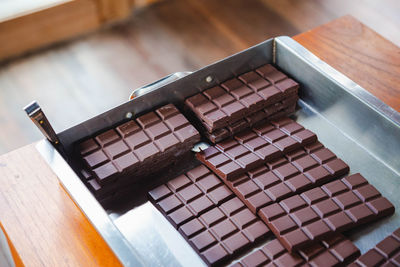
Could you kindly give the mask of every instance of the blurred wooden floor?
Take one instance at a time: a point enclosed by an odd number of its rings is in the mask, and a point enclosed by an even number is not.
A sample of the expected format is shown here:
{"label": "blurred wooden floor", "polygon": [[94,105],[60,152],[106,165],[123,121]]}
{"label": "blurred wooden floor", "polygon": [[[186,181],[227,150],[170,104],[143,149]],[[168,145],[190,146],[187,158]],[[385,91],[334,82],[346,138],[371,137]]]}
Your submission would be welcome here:
{"label": "blurred wooden floor", "polygon": [[350,14],[400,47],[400,2],[396,0],[377,1],[373,0],[339,0],[335,1],[313,0],[307,1],[285,0],[229,0],[166,0],[132,15],[131,19],[125,23],[80,38],[0,65],[0,154],[42,138],[40,134],[21,109],[33,99],[39,102],[57,131],[60,131],[126,101],[132,89],[153,81],[172,72],[186,70],[194,70],[272,37],[280,35],[293,35],[306,31],[343,15]]}

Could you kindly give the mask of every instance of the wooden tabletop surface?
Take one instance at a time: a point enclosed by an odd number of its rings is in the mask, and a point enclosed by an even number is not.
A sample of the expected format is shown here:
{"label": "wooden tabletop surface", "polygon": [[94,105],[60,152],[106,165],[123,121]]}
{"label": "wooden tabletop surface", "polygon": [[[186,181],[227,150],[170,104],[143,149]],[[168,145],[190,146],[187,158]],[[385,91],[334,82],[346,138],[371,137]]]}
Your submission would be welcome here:
{"label": "wooden tabletop surface", "polygon": [[[4,155],[0,156],[0,221],[9,238],[24,264],[28,266],[90,266],[94,265],[105,266],[116,266],[121,265],[106,244],[60,185],[57,178],[35,149],[34,143]],[[400,111],[400,49],[351,17],[344,17],[294,37],[295,39],[323,60],[365,88],[396,109]]]}
{"label": "wooden tabletop surface", "polygon": [[293,38],[317,56],[373,94],[390,106],[400,112],[400,48],[398,47],[364,25],[351,16],[346,16],[296,36]]}

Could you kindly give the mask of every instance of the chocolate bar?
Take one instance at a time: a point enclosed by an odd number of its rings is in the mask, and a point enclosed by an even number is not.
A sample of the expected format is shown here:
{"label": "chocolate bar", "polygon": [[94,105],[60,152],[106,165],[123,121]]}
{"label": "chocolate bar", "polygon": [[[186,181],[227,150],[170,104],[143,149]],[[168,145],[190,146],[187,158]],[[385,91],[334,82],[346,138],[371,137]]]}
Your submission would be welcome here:
{"label": "chocolate bar", "polygon": [[311,144],[317,142],[317,136],[312,132],[306,129],[299,124],[288,118],[283,118],[270,123],[266,122],[258,126],[242,132],[229,139],[210,147],[196,154],[197,158],[205,164],[215,172],[222,178],[226,180],[232,180],[243,174],[251,169],[262,165],[267,162],[280,158],[284,155],[305,145]]}
{"label": "chocolate bar", "polygon": [[265,224],[244,205],[239,198],[237,198],[229,188],[221,182],[219,178],[209,171],[206,167],[201,165],[191,170],[150,191],[149,196],[150,200],[181,234],[208,265],[215,265],[232,258],[236,255],[256,242],[268,237],[271,233]]}
{"label": "chocolate bar", "polygon": [[277,239],[273,240],[246,256],[236,263],[231,265],[231,267],[246,267],[263,266],[268,264],[268,266],[280,266],[284,267],[297,266],[327,267],[334,266],[344,266],[350,263],[360,255],[359,249],[349,240],[340,234],[336,235],[337,236],[327,238],[322,241],[297,252],[292,254],[288,253],[287,251]]}
{"label": "chocolate bar", "polygon": [[203,151],[196,154],[197,158],[205,164],[223,180],[250,209],[255,214],[260,208],[278,201],[289,196],[305,191],[313,187],[318,186],[344,175],[349,172],[349,167],[331,151],[318,142],[315,134],[288,118],[284,118],[273,122],[273,124],[265,123],[252,129],[236,135],[234,139],[229,139],[219,143],[214,147],[210,147]]}
{"label": "chocolate bar", "polygon": [[394,213],[394,206],[373,186],[360,174],[355,174],[323,185],[285,199],[278,203],[274,203],[259,210],[258,214],[273,232],[288,251],[292,252],[298,250],[314,243],[330,235],[350,229],[364,223],[370,222]]}
{"label": "chocolate bar", "polygon": [[385,267],[394,266],[400,266],[400,227],[390,235],[380,242],[373,248],[364,254],[359,257],[356,261],[348,266],[353,267],[360,267],[387,266]]}
{"label": "chocolate bar", "polygon": [[148,170],[148,175],[136,177],[136,176],[125,175],[118,178],[115,182],[101,186],[96,180],[93,174],[87,172],[86,169],[81,170],[83,180],[96,198],[104,207],[111,205],[117,201],[124,201],[129,199],[132,194],[141,194],[137,199],[145,200],[147,191],[163,180],[164,182],[166,177],[173,177],[177,175],[175,174],[188,166],[190,166],[194,159],[194,154],[190,151],[176,157],[172,156],[164,162],[169,166],[159,168],[161,164],[157,166],[157,168],[153,170]]}
{"label": "chocolate bar", "polygon": [[225,127],[216,130],[211,133],[205,130],[201,132],[214,144],[234,135],[241,131],[254,126],[260,123],[265,120],[272,120],[287,116],[295,111],[296,104],[298,99],[297,94],[296,96],[286,100],[274,104],[267,107],[260,111],[250,114],[239,120]]}
{"label": "chocolate bar", "polygon": [[78,156],[83,162],[86,168],[82,172],[82,176],[87,179],[89,187],[95,192],[103,190],[104,192],[104,187],[120,184],[125,180],[133,181],[144,178],[150,174],[168,166],[174,162],[175,158],[187,153],[200,139],[199,133],[179,111],[171,104],[169,104],[125,123],[91,138],[79,143],[76,147]]}
{"label": "chocolate bar", "polygon": [[241,75],[237,78],[233,78],[186,99],[185,102],[186,107],[194,114],[204,127],[210,134],[219,129],[233,124],[248,115],[254,113],[274,104],[297,96],[299,86],[296,82],[277,70],[271,65],[266,65],[259,68],[255,71],[251,71]]}

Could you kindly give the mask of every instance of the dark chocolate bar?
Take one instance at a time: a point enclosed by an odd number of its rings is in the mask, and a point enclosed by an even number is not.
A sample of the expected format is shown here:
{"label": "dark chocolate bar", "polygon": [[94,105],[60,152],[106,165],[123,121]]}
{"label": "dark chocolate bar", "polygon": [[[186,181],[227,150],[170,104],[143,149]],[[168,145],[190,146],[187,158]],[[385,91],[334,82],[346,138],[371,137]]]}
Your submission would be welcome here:
{"label": "dark chocolate bar", "polygon": [[323,267],[345,266],[350,263],[360,255],[359,249],[349,240],[339,233],[337,236],[327,238],[320,242],[312,245],[304,249],[292,254],[288,253],[287,251],[277,239],[273,240],[246,256],[236,263],[231,265],[231,267],[251,267],[269,265],[267,266],[290,267],[300,266]]}
{"label": "dark chocolate bar", "polygon": [[270,65],[267,65],[260,68],[255,71],[251,71],[224,82],[219,86],[213,87],[186,99],[185,104],[196,116],[202,123],[209,133],[221,128],[226,127],[243,118],[247,115],[259,111],[268,106],[274,104],[292,96],[297,95],[299,85],[294,81]]}
{"label": "dark chocolate bar", "polygon": [[366,267],[383,266],[387,267],[392,266],[400,266],[400,227],[397,230],[380,242],[373,248],[364,254],[359,257],[355,262],[349,265],[351,267]]}
{"label": "dark chocolate bar", "polygon": [[350,176],[337,180],[285,199],[279,202],[267,206],[259,210],[258,214],[273,232],[283,245],[291,252],[298,250],[314,243],[330,235],[341,232],[394,213],[394,206],[373,187],[364,177],[359,174],[355,174]]}
{"label": "dark chocolate bar", "polygon": [[201,165],[182,175],[150,191],[149,196],[152,202],[191,245],[195,251],[199,254],[208,265],[214,265],[230,259],[246,248],[258,241],[271,235],[271,233],[265,224],[245,206],[241,200],[234,195],[232,191],[204,166]]}
{"label": "dark chocolate bar", "polygon": [[174,158],[186,153],[200,140],[200,136],[198,132],[180,112],[171,104],[169,104],[139,117],[82,142],[77,145],[77,152],[84,162],[87,169],[83,171],[83,177],[88,179],[88,184],[91,189],[96,192],[107,186],[122,182],[117,180],[124,180],[134,181],[166,167],[174,162]]}
{"label": "dark chocolate bar", "polygon": [[[303,192],[313,187],[320,185],[344,175],[349,172],[349,167],[332,152],[317,141],[316,135],[288,118],[284,118],[273,122],[273,124],[265,123],[235,136],[235,139],[229,139],[219,143],[214,147],[210,147],[195,156],[223,179],[224,183],[230,187],[245,203],[255,214],[260,208],[297,193]],[[286,143],[293,148],[284,152]]]}
{"label": "dark chocolate bar", "polygon": [[251,114],[246,116],[242,119],[230,124],[226,127],[221,128],[216,130],[211,133],[205,130],[201,132],[214,144],[234,135],[241,131],[254,126],[258,124],[262,123],[262,121],[279,119],[279,118],[288,116],[294,112],[298,98],[297,94],[296,96],[291,98],[286,101],[279,102],[269,106],[260,111]]}
{"label": "dark chocolate bar", "polygon": [[267,162],[280,158],[284,155],[297,149],[316,142],[318,137],[309,130],[305,129],[299,124],[288,118],[283,118],[270,123],[266,122],[257,126],[237,134],[232,138],[226,140],[197,153],[198,159],[208,166],[222,178],[228,180],[233,180],[251,169],[262,165]]}
{"label": "dark chocolate bar", "polygon": [[[146,192],[161,180],[163,180],[167,177],[172,177],[176,176],[176,172],[184,168],[194,160],[194,156],[191,150],[179,156],[172,156],[168,159],[165,159],[165,163],[159,163],[156,169],[145,169],[149,175],[145,174],[139,176],[127,174],[120,177],[114,182],[103,186],[98,183],[92,174],[88,173],[85,169],[81,171],[84,182],[86,182],[88,187],[100,203],[106,205],[114,203],[117,200],[122,200],[128,198],[134,191],[144,196],[139,198],[145,200]],[[149,165],[144,168],[154,168]],[[167,167],[163,166],[167,165]]]}

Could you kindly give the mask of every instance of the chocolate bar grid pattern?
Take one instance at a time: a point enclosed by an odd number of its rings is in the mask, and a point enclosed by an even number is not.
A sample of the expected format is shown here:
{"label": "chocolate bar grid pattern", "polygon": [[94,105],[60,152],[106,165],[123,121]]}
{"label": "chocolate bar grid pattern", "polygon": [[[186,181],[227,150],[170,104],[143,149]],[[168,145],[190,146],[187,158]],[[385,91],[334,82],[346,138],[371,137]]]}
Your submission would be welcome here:
{"label": "chocolate bar grid pattern", "polygon": [[[349,172],[349,167],[331,151],[320,143],[316,141],[308,145],[302,145],[298,148],[289,152],[281,154],[277,148],[268,146],[264,147],[266,151],[272,151],[271,155],[277,154],[275,157],[266,157],[269,161],[260,160],[254,149],[246,155],[251,155],[248,165],[253,165],[247,168],[232,168],[231,170],[242,173],[234,178],[229,178],[230,171],[225,171],[224,166],[232,166],[233,159],[238,159],[245,150],[245,148],[253,147],[256,139],[259,144],[267,142],[258,136],[254,139],[247,139],[249,132],[245,132],[237,138],[239,141],[231,139],[217,144],[216,148],[212,147],[207,149],[203,152],[198,153],[198,158],[216,173],[221,176],[225,184],[229,186],[235,193],[250,209],[254,214],[261,208],[287,197],[307,190],[313,187],[317,186],[344,175]],[[285,125],[289,128],[305,129],[292,121]],[[224,165],[217,163],[225,161],[219,159],[220,155],[229,156],[230,161]],[[276,123],[290,122],[286,118],[275,122]],[[263,130],[265,125],[258,128]],[[215,154],[218,158],[215,161]]]}
{"label": "chocolate bar grid pattern", "polygon": [[249,170],[262,164],[280,157],[284,154],[294,150],[304,145],[310,144],[317,141],[317,136],[309,130],[305,129],[299,124],[288,118],[283,118],[272,122],[272,124],[266,122],[249,130],[244,131],[236,135],[232,138],[219,143],[202,151],[197,154],[198,159],[208,166],[222,178],[228,180],[232,180],[243,174]]}
{"label": "chocolate bar grid pattern", "polygon": [[213,265],[232,257],[238,252],[246,248],[255,242],[269,236],[271,233],[267,227],[258,217],[251,213],[241,201],[220,180],[204,166],[199,166],[167,183],[156,188],[149,192],[150,199],[153,203],[182,235],[205,261],[209,265]]}
{"label": "chocolate bar grid pattern", "polygon": [[358,258],[354,263],[349,266],[353,267],[360,267],[387,266],[385,267],[394,266],[400,266],[400,227],[397,230],[380,242],[373,248]]}
{"label": "chocolate bar grid pattern", "polygon": [[198,132],[178,110],[171,103],[158,109],[154,112],[150,112],[146,114],[103,133],[93,138],[87,140],[79,144],[78,151],[83,160],[90,171],[83,175],[89,179],[92,172],[95,178],[88,181],[94,190],[98,190],[104,185],[115,180],[118,175],[137,170],[140,168],[144,168],[146,164],[159,167],[169,162],[164,160],[175,150],[183,149],[189,151],[194,144],[200,140],[200,136]]}
{"label": "chocolate bar grid pattern", "polygon": [[252,127],[266,119],[272,120],[287,116],[294,112],[298,98],[297,94],[296,96],[271,105],[267,107],[260,111],[251,114],[225,127],[216,130],[211,133],[206,132],[208,131],[203,131],[203,134],[214,144],[234,135],[245,129]]}
{"label": "chocolate bar grid pattern", "polygon": [[231,267],[248,267],[263,266],[269,264],[268,266],[289,267],[302,266],[306,265],[316,267],[344,266],[352,261],[360,255],[359,249],[349,240],[340,234],[336,236],[328,238],[307,248],[296,253],[291,254],[281,245],[279,241],[275,239],[241,259],[240,261],[235,264],[231,265]]}
{"label": "chocolate bar grid pattern", "polygon": [[355,174],[329,183],[324,185],[293,196],[263,208],[259,210],[258,214],[290,253],[303,247],[335,233],[342,232],[361,224],[372,221],[384,216],[394,213],[394,207],[386,198],[382,197],[378,190],[370,184],[364,177],[359,174]]}
{"label": "chocolate bar grid pattern", "polygon": [[234,78],[223,83],[219,86],[216,86],[186,99],[185,103],[202,122],[205,128],[211,133],[215,130],[234,122],[242,118],[247,114],[258,111],[267,106],[280,101],[288,97],[297,95],[298,87],[297,83],[282,73],[277,70],[271,65],[266,65],[259,68],[255,71],[251,71],[241,75],[237,78]]}

